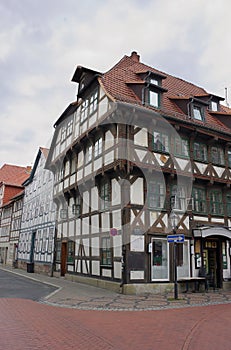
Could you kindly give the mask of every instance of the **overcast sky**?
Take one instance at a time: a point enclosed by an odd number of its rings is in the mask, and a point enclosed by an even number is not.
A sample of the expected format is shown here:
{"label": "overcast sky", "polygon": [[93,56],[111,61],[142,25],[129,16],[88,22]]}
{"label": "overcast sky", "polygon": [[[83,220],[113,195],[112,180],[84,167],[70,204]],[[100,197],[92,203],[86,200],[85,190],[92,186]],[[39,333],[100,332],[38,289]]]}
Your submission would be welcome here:
{"label": "overcast sky", "polygon": [[0,0],[0,115],[1,124],[0,149],[0,167],[5,163],[20,165],[33,165],[39,146],[49,147],[53,132],[53,125],[68,104],[76,99],[76,85],[71,80],[76,66],[81,65],[104,72],[110,68],[126,54],[130,55],[131,51],[137,51],[141,57],[141,61],[165,72],[182,78],[203,87],[209,92],[225,97],[225,87],[228,87],[228,102],[231,103],[231,42],[230,38],[231,4],[230,0],[209,1],[201,0],[79,0]]}

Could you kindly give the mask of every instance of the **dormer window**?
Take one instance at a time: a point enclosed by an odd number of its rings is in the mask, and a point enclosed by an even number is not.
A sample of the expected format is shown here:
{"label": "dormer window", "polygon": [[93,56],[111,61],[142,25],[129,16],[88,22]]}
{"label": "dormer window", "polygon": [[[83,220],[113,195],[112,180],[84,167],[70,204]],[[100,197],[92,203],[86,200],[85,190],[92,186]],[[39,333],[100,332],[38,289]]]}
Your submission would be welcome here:
{"label": "dormer window", "polygon": [[160,106],[160,93],[157,93],[159,92],[149,90],[149,103],[151,106],[159,108]]}
{"label": "dormer window", "polygon": [[158,86],[159,84],[159,80],[152,78],[151,77],[150,82],[151,84],[156,85]]}
{"label": "dormer window", "polygon": [[215,101],[211,101],[210,108],[211,110],[215,112],[218,111],[218,103]]}
{"label": "dormer window", "polygon": [[193,118],[197,120],[203,121],[204,119],[204,108],[201,106],[197,105],[193,105]]}

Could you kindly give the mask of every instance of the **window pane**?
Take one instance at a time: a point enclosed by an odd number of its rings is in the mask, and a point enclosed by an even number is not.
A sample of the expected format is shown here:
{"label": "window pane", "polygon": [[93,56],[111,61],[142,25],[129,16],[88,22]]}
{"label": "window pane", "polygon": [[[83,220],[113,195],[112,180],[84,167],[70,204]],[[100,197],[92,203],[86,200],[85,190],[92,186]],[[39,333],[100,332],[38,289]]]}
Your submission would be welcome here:
{"label": "window pane", "polygon": [[203,120],[202,107],[196,106],[194,106],[193,109],[193,115],[195,119],[199,120]]}
{"label": "window pane", "polygon": [[168,278],[168,247],[167,242],[166,240],[158,239],[154,239],[152,245],[152,280],[167,280]]}
{"label": "window pane", "polygon": [[153,91],[149,91],[149,103],[150,105],[155,107],[159,107],[159,95],[158,93]]}

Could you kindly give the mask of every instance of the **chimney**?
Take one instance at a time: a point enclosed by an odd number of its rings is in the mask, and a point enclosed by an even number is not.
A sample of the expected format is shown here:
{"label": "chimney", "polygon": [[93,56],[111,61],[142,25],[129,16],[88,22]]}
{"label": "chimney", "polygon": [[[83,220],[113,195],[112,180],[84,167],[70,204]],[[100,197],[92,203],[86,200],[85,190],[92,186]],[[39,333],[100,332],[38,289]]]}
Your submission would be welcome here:
{"label": "chimney", "polygon": [[130,54],[132,55],[130,56],[133,61],[138,62],[140,61],[140,56],[136,53],[138,52],[134,51]]}

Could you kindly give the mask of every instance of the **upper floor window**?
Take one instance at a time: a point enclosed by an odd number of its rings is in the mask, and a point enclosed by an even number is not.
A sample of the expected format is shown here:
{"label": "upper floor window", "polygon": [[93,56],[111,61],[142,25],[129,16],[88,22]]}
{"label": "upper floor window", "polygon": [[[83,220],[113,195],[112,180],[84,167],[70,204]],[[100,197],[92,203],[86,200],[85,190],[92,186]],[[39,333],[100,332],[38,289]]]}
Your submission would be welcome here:
{"label": "upper floor window", "polygon": [[224,165],[224,151],[222,147],[220,146],[212,146],[211,149],[211,159],[212,163],[222,165]]}
{"label": "upper floor window", "polygon": [[202,121],[204,120],[204,107],[197,105],[193,105],[193,115],[194,119]]}
{"label": "upper floor window", "polygon": [[73,120],[72,120],[68,122],[67,127],[67,137],[71,135],[73,130]]}
{"label": "upper floor window", "polygon": [[205,213],[207,212],[206,199],[206,193],[205,189],[195,187],[194,189],[193,187],[193,211],[199,213]]}
{"label": "upper floor window", "polygon": [[75,203],[72,206],[72,214],[78,217],[81,215],[82,209],[82,203],[81,196],[79,195],[77,195],[75,199]]}
{"label": "upper floor window", "polygon": [[196,160],[203,161],[207,161],[208,157],[207,156],[207,145],[203,143],[198,142],[194,142],[193,147],[194,157]]}
{"label": "upper floor window", "polygon": [[223,213],[223,209],[222,192],[219,190],[214,190],[210,192],[210,210],[211,214],[222,215]]}
{"label": "upper floor window", "polygon": [[182,211],[184,211],[188,208],[186,208],[187,202],[186,204],[187,198],[186,189],[184,186],[180,186],[174,185],[171,189],[171,209]]}
{"label": "upper floor window", "polygon": [[64,125],[61,130],[61,143],[65,141],[66,137],[66,128]]}
{"label": "upper floor window", "polygon": [[188,139],[183,139],[185,138],[176,137],[174,141],[174,150],[175,154],[179,156],[188,157],[189,155],[189,143]]}
{"label": "upper floor window", "polygon": [[100,184],[99,188],[100,204],[100,208],[103,210],[108,209],[110,206],[110,185],[109,181],[102,180],[102,182]]}
{"label": "upper floor window", "polygon": [[98,103],[98,89],[96,89],[82,102],[81,109],[81,122],[84,122],[90,114],[91,114],[96,111]]}
{"label": "upper floor window", "polygon": [[90,145],[86,148],[85,161],[86,164],[92,161],[92,145]]}
{"label": "upper floor window", "polygon": [[158,181],[150,181],[148,184],[148,190],[147,194],[148,198],[148,206],[151,208],[159,209],[163,209],[165,201],[166,193],[165,183]]}
{"label": "upper floor window", "polygon": [[226,197],[226,201],[227,213],[228,216],[231,216],[231,193],[227,193]]}
{"label": "upper floor window", "polygon": [[159,108],[160,106],[160,93],[159,93],[155,91],[149,90],[149,103],[151,106]]}
{"label": "upper floor window", "polygon": [[168,135],[161,132],[155,132],[154,130],[153,137],[153,147],[155,151],[168,152],[169,152],[169,139]]}
{"label": "upper floor window", "polygon": [[210,106],[211,111],[215,111],[214,112],[218,111],[218,103],[215,101],[211,101]]}
{"label": "upper floor window", "polygon": [[150,80],[150,84],[157,85],[159,85],[160,82],[158,82],[160,81],[154,78],[151,78]]}
{"label": "upper floor window", "polygon": [[228,158],[228,166],[231,167],[231,148],[229,148],[227,152]]}
{"label": "upper floor window", "polygon": [[102,153],[102,138],[98,138],[100,139],[96,140],[94,147],[94,156],[95,158],[101,155]]}

